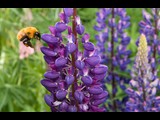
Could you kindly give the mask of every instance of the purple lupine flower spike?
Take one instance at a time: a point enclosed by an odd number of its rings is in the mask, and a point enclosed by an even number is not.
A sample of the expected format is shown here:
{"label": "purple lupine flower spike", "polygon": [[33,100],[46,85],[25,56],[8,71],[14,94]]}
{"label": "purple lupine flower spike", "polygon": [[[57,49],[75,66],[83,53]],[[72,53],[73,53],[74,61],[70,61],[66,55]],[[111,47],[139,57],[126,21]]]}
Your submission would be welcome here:
{"label": "purple lupine flower spike", "polygon": [[130,87],[126,89],[126,93],[128,94],[129,98],[127,102],[126,103],[126,112],[160,112],[160,102],[156,100],[159,96],[156,95],[157,89],[159,82],[160,82],[158,78],[155,81],[154,79],[151,66],[148,61],[148,49],[147,42],[146,38],[144,34],[141,34],[138,47],[138,51],[136,56],[135,63],[134,65],[131,73],[132,79],[130,82]]}
{"label": "purple lupine flower spike", "polygon": [[[159,15],[160,9],[158,8],[151,8],[151,13],[147,12],[144,8],[142,12],[142,13],[144,20],[143,20],[139,22],[140,30],[139,32],[145,34],[147,41],[149,50],[148,53],[148,57],[149,63],[151,63],[152,72],[154,77],[154,81],[157,77],[158,78],[157,74],[158,70],[157,72],[157,67],[156,67],[158,62],[160,59],[158,55],[160,55],[159,52],[160,54],[159,50],[160,50],[159,48],[160,44],[159,40],[160,40],[158,36],[158,32],[160,28],[159,23],[160,23],[160,19]],[[138,38],[137,42],[137,44],[139,40]],[[159,84],[159,88],[160,90],[160,86]]]}
{"label": "purple lupine flower spike", "polygon": [[[108,94],[110,94],[110,98],[112,98],[112,104],[109,105],[111,111],[116,111],[124,109],[125,103],[116,99],[113,99],[116,97],[118,84],[122,91],[126,89],[125,85],[128,84],[129,76],[128,77],[129,71],[130,70],[126,67],[130,62],[129,55],[131,54],[131,50],[127,50],[127,47],[130,42],[130,37],[125,33],[125,29],[127,29],[130,25],[130,18],[126,13],[126,9],[124,8],[101,8],[97,14],[97,20],[96,18],[97,23],[94,27],[94,28],[98,33],[99,34],[95,35],[95,39],[97,40],[98,51],[100,56],[101,56],[101,63],[105,64],[110,68],[107,68],[109,70],[109,74],[104,82],[112,85],[112,91]],[[119,75],[115,69],[115,66],[121,72],[122,72],[127,75],[125,76]],[[106,69],[105,68],[101,68],[104,69]],[[124,98],[126,98],[125,95]]]}
{"label": "purple lupine flower spike", "polygon": [[[49,29],[51,33],[42,35],[42,40],[47,43],[48,47],[42,47],[41,50],[44,55],[44,58],[48,65],[50,69],[44,75],[45,78],[41,80],[41,84],[50,92],[50,95],[45,95],[44,99],[47,105],[50,106],[52,112],[102,112],[106,111],[102,104],[104,104],[108,96],[108,92],[103,89],[103,82],[102,82],[108,71],[108,66],[100,64],[101,58],[97,53],[97,49],[92,42],[89,41],[89,34],[85,33],[85,29],[80,20],[80,17],[76,15],[76,8],[63,8],[64,13],[60,13],[60,22],[57,22],[54,26],[50,26]],[[83,52],[79,50],[78,45],[79,41],[82,43]],[[73,17],[73,21],[74,27],[69,25],[71,17]],[[78,41],[77,32],[82,39],[83,40]],[[65,43],[64,40],[68,40]]]}

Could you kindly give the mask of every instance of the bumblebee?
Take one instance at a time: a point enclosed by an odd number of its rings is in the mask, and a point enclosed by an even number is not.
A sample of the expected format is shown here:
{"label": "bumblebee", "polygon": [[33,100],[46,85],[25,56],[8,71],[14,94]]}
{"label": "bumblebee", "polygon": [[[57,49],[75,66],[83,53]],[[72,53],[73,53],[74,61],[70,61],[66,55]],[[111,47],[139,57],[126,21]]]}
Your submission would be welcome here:
{"label": "bumblebee", "polygon": [[28,47],[28,46],[33,48],[33,46],[30,41],[30,40],[34,38],[38,40],[42,39],[41,38],[40,32],[34,27],[27,27],[22,29],[18,32],[17,37],[17,38],[20,42],[21,40],[25,46]]}

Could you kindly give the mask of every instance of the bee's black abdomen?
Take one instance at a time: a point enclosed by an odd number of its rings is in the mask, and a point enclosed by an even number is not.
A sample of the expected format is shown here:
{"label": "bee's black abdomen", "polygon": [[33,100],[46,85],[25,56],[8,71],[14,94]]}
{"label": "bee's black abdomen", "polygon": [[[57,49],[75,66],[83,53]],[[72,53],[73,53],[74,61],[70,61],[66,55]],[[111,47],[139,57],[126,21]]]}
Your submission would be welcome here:
{"label": "bee's black abdomen", "polygon": [[28,36],[26,35],[25,35],[19,40],[22,41],[28,40],[29,41],[30,40]]}

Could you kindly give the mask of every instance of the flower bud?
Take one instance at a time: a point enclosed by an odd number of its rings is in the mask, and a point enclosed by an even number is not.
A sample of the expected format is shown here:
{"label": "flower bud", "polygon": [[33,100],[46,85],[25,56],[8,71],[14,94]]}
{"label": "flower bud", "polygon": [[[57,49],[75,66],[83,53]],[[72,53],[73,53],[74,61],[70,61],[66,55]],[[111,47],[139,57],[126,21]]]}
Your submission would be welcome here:
{"label": "flower bud", "polygon": [[66,80],[67,85],[71,85],[72,84],[74,80],[74,76],[73,75],[69,75],[65,77],[65,82]]}
{"label": "flower bud", "polygon": [[92,97],[95,99],[102,99],[107,97],[108,96],[108,92],[106,91],[102,92],[101,94],[95,95]]}
{"label": "flower bud", "polygon": [[58,32],[62,32],[66,30],[67,29],[67,25],[65,23],[61,22],[57,22],[55,26],[55,27],[57,31]]}
{"label": "flower bud", "polygon": [[91,71],[95,74],[103,74],[107,72],[108,68],[107,66],[103,65],[96,67]]}
{"label": "flower bud", "polygon": [[65,99],[65,98],[67,94],[68,93],[64,90],[58,90],[56,93],[56,97],[58,100],[62,100]]}
{"label": "flower bud", "polygon": [[41,79],[41,84],[45,87],[57,87],[57,83],[52,81],[52,80],[47,79],[43,79],[42,81]]}
{"label": "flower bud", "polygon": [[78,34],[82,35],[84,33],[85,29],[83,25],[80,24],[76,26],[76,30]]}
{"label": "flower bud", "polygon": [[86,49],[88,51],[93,51],[94,49],[94,44],[90,42],[85,42],[83,45],[85,50]]}
{"label": "flower bud", "polygon": [[76,67],[80,70],[82,70],[84,68],[85,64],[83,61],[77,60],[76,59],[75,65],[76,63]]}
{"label": "flower bud", "polygon": [[51,107],[52,106],[52,102],[54,102],[54,97],[50,95],[46,94],[44,97],[44,99],[47,104],[47,105]]}
{"label": "flower bud", "polygon": [[89,65],[94,66],[95,66],[100,63],[101,59],[99,56],[92,56],[90,57],[85,60]]}
{"label": "flower bud", "polygon": [[71,53],[75,51],[77,47],[76,46],[74,43],[68,43],[67,45],[67,49],[69,53]]}
{"label": "flower bud", "polygon": [[59,73],[54,71],[49,71],[45,73],[44,76],[45,77],[49,79],[57,79],[59,77]]}
{"label": "flower bud", "polygon": [[89,88],[89,92],[92,94],[96,94],[95,95],[99,94],[103,92],[103,89],[101,87],[93,86]]}
{"label": "flower bud", "polygon": [[69,17],[73,15],[73,8],[65,8],[63,9],[66,16]]}
{"label": "flower bud", "polygon": [[49,56],[53,57],[57,55],[57,52],[55,52],[49,48],[45,47],[41,47],[41,49],[42,53],[48,56]]}
{"label": "flower bud", "polygon": [[89,76],[83,76],[81,80],[82,80],[85,85],[91,85],[93,82],[92,78]]}
{"label": "flower bud", "polygon": [[80,103],[82,103],[84,97],[83,92],[77,91],[75,91],[74,95],[76,100]]}
{"label": "flower bud", "polygon": [[76,106],[70,105],[68,108],[68,112],[77,112],[77,110]]}
{"label": "flower bud", "polygon": [[42,40],[46,42],[47,43],[54,45],[56,45],[58,43],[58,39],[52,35],[50,34],[42,34]]}
{"label": "flower bud", "polygon": [[55,62],[55,66],[58,67],[62,67],[66,65],[67,61],[64,57],[60,57],[56,59]]}

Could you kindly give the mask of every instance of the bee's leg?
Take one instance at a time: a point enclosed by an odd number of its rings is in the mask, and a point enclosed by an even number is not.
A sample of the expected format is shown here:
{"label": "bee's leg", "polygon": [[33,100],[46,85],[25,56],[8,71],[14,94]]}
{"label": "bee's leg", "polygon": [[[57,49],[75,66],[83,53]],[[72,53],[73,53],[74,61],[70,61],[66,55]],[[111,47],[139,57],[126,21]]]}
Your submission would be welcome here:
{"label": "bee's leg", "polygon": [[28,47],[29,46],[33,48],[32,43],[31,45],[30,39],[26,38],[25,38],[22,40],[24,45]]}
{"label": "bee's leg", "polygon": [[26,47],[28,47],[28,40],[29,42],[28,38],[23,38],[25,39],[21,40]]}
{"label": "bee's leg", "polygon": [[34,48],[30,41],[28,41],[27,44],[29,46],[32,48]]}
{"label": "bee's leg", "polygon": [[28,41],[23,41],[24,45],[28,47],[29,45],[32,49],[33,47],[33,46],[30,41],[26,40]]}

